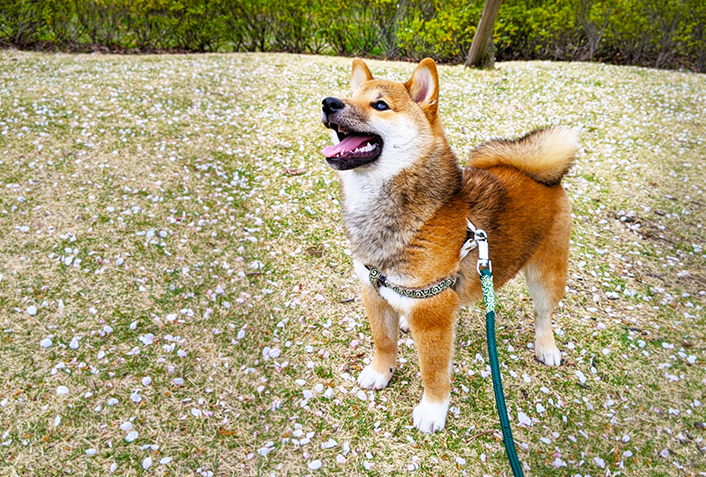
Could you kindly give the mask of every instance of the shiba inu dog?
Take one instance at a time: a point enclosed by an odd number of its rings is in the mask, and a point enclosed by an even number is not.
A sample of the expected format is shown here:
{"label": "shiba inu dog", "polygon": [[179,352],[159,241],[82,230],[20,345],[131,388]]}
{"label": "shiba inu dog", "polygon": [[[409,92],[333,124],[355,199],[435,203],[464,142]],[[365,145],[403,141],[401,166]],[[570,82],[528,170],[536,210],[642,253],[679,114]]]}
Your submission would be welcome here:
{"label": "shiba inu dog", "polygon": [[436,64],[430,58],[421,61],[406,84],[374,79],[363,60],[354,59],[350,84],[351,94],[347,99],[328,97],[323,100],[323,124],[331,130],[335,144],[322,150],[328,164],[338,172],[345,226],[351,245],[355,271],[362,282],[362,297],[376,346],[371,363],[361,371],[357,382],[364,389],[383,389],[389,382],[395,369],[399,323],[410,329],[418,352],[424,395],[412,413],[415,427],[426,434],[443,429],[450,401],[450,370],[454,344],[454,327],[460,306],[481,299],[481,286],[473,253],[461,260],[460,251],[467,239],[467,221],[487,232],[495,284],[498,288],[522,270],[535,308],[535,358],[549,366],[559,366],[561,358],[551,327],[553,310],[563,296],[566,281],[571,227],[571,206],[560,180],[569,169],[579,146],[575,132],[561,128],[538,129],[517,140],[492,140],[475,149],[466,168],[460,167],[446,139],[438,112],[439,86]]}

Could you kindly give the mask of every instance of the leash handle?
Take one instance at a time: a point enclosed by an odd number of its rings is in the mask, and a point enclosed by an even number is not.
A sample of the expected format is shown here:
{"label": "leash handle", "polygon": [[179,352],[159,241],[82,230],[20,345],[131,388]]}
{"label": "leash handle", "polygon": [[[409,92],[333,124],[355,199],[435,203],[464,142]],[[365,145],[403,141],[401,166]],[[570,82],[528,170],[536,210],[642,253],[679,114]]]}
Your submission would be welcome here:
{"label": "leash handle", "polygon": [[[495,324],[495,295],[491,268],[485,268],[479,271],[481,280],[483,296],[486,308],[486,330],[488,351],[495,399],[503,436],[503,442],[514,477],[524,477],[523,470],[516,451],[507,412],[500,370],[496,343]],[[479,258],[478,266],[479,270],[482,262]],[[479,256],[481,249],[479,245]],[[488,267],[490,262],[488,259]]]}

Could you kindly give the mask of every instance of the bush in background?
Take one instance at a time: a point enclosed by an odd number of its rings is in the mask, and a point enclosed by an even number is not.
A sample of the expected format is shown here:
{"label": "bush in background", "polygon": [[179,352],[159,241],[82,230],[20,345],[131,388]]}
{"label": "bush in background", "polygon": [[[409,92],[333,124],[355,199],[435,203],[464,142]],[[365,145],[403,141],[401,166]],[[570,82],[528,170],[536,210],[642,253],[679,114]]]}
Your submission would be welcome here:
{"label": "bush in background", "polygon": [[[441,62],[460,63],[466,59],[484,4],[481,0],[4,0],[0,9],[0,46],[27,49],[48,47],[70,51],[153,52],[168,51],[203,52],[218,51],[276,51],[417,60],[429,56]],[[706,2],[698,0],[505,0],[495,26],[493,45],[498,61],[540,59],[598,61],[706,71]]]}

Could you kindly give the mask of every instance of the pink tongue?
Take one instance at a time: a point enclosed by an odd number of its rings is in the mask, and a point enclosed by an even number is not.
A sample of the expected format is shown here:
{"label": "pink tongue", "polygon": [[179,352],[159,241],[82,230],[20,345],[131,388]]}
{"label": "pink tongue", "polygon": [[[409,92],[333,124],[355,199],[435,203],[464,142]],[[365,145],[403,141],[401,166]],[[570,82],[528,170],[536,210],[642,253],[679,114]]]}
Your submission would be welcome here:
{"label": "pink tongue", "polygon": [[347,151],[353,151],[367,141],[371,141],[375,138],[368,136],[349,136],[338,144],[325,147],[321,152],[328,158],[334,157]]}

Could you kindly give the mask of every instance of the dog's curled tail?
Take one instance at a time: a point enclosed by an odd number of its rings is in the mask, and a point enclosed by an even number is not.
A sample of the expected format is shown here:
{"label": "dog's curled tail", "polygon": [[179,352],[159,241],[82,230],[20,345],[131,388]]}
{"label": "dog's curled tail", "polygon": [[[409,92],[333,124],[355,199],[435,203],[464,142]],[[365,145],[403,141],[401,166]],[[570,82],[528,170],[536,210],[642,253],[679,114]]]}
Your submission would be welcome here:
{"label": "dog's curled tail", "polygon": [[570,168],[578,149],[578,136],[576,132],[570,129],[558,127],[551,127],[543,129],[536,130],[516,140],[495,139],[481,145],[472,152],[469,162],[469,166],[485,169],[495,166],[502,165],[512,166],[520,170],[535,180],[549,186],[558,184]]}

